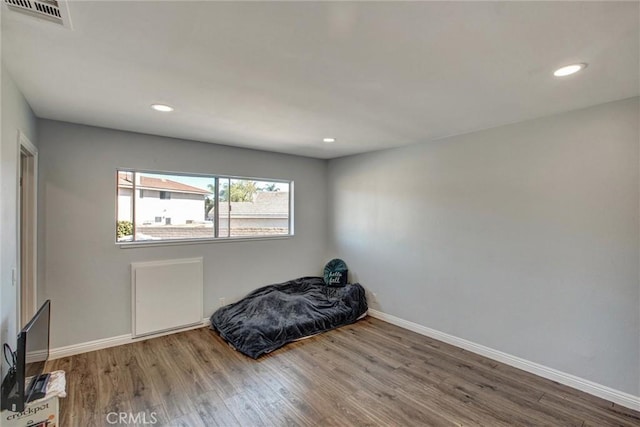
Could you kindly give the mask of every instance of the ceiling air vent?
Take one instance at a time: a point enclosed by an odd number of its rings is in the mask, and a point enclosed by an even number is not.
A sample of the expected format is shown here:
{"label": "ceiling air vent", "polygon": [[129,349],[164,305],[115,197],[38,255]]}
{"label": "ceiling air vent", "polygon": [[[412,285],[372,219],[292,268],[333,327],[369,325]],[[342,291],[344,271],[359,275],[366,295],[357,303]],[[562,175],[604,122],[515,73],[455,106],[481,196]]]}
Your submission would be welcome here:
{"label": "ceiling air vent", "polygon": [[47,0],[4,0],[4,3],[12,10],[22,12],[32,16],[40,18],[57,23],[71,29],[67,6],[65,1]]}

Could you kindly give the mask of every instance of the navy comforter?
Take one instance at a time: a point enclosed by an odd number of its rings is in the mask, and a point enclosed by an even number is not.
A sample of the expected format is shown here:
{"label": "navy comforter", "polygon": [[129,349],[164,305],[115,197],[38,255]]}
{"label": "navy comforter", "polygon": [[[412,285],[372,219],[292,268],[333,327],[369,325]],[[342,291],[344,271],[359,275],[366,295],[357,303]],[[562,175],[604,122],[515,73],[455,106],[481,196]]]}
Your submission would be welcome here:
{"label": "navy comforter", "polygon": [[360,284],[349,284],[343,287],[328,287],[321,277],[303,277],[288,282],[266,286],[253,291],[240,301],[218,309],[211,317],[211,325],[227,341],[239,351],[253,358],[272,351],[289,342],[355,322],[368,309],[364,289]]}

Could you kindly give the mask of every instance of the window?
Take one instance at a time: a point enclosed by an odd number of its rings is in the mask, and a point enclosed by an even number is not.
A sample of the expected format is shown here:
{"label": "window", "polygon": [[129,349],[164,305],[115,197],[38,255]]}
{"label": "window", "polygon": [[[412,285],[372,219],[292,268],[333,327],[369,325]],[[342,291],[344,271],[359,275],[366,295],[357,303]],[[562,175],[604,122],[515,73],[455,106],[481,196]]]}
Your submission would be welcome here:
{"label": "window", "polygon": [[116,242],[142,242],[155,241],[248,238],[292,235],[292,182],[232,177],[142,172],[138,171],[117,170],[117,209]]}

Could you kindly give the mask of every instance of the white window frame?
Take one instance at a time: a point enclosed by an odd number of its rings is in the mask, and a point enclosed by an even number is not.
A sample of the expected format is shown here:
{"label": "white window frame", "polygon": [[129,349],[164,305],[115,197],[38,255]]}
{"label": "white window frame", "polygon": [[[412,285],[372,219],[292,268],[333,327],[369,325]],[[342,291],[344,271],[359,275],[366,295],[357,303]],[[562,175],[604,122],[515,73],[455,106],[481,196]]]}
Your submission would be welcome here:
{"label": "white window frame", "polygon": [[[122,248],[133,248],[138,247],[198,244],[225,242],[271,240],[288,239],[294,237],[294,181],[292,180],[226,175],[180,172],[164,171],[130,168],[115,168],[115,206],[114,237],[116,245]],[[271,235],[218,237],[220,220],[217,216],[214,222],[214,234],[217,237],[139,241],[117,241],[118,207],[118,176],[119,172],[139,173],[208,178],[215,179],[215,188],[216,196],[214,200],[215,211],[218,216],[219,191],[219,180],[245,180],[288,184],[289,188],[288,209],[288,234]],[[132,189],[132,205],[133,233],[134,239],[136,234],[135,215],[135,195],[137,190],[134,178]]]}

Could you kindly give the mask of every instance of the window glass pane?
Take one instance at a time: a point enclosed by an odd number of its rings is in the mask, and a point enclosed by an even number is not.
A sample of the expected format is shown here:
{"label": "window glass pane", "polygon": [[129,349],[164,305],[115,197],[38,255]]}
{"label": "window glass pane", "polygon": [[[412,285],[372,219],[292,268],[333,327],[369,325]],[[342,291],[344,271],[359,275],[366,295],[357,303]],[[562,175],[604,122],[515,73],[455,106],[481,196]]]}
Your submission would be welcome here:
{"label": "window glass pane", "polygon": [[116,241],[121,242],[132,241],[133,237],[133,172],[124,172],[120,171],[117,175],[117,214]]}
{"label": "window glass pane", "polygon": [[241,179],[231,179],[230,184],[230,237],[284,235],[289,234],[289,183],[260,181]]}
{"label": "window glass pane", "polygon": [[[131,173],[134,180],[136,189],[141,190],[136,192],[134,215],[135,233],[135,241],[210,238],[214,237],[214,223],[207,215],[207,207],[211,206],[212,193],[208,185],[215,185],[215,178],[151,173],[136,173]],[[119,186],[119,206],[121,191]]]}
{"label": "window glass pane", "polygon": [[[178,174],[125,171],[117,171],[117,242],[199,239],[266,236],[290,234],[290,183],[206,176],[194,176]],[[218,192],[216,196],[216,181]]]}
{"label": "window glass pane", "polygon": [[227,178],[218,178],[219,186],[219,210],[220,210],[218,218],[219,224],[219,232],[218,237],[229,237],[230,225],[229,205],[230,201],[229,196],[229,192],[230,180]]}

